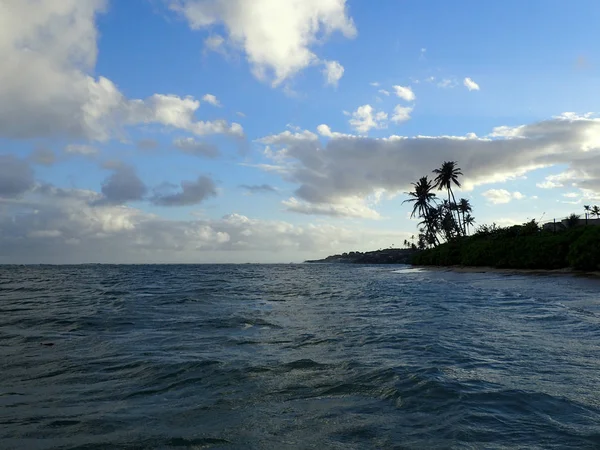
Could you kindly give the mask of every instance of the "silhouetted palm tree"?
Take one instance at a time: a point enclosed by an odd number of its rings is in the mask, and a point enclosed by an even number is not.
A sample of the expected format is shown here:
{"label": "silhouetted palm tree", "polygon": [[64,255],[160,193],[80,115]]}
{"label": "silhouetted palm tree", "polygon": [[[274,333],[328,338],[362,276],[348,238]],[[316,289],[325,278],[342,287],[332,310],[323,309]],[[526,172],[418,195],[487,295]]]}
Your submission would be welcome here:
{"label": "silhouetted palm tree", "polygon": [[591,211],[590,205],[584,205],[585,216],[585,220],[586,226],[588,223],[588,216]]}
{"label": "silhouetted palm tree", "polygon": [[[444,161],[441,167],[432,171],[437,175],[435,179],[435,186],[439,190],[446,189],[448,193],[448,203],[451,203],[451,197],[453,203],[456,204],[456,201],[452,189],[453,184],[459,187],[461,187],[458,177],[459,175],[463,175],[460,169],[455,161]],[[460,215],[457,210],[458,225],[460,230]]]}
{"label": "silhouetted palm tree", "polygon": [[467,228],[467,231],[469,231],[469,228],[475,225],[475,220],[473,216],[469,213],[468,212],[464,220],[465,227]]}
{"label": "silhouetted palm tree", "polygon": [[600,218],[600,207],[598,205],[594,205],[592,208],[591,213],[593,215],[597,217],[595,218]]}
{"label": "silhouetted palm tree", "polygon": [[458,207],[458,211],[462,214],[463,232],[466,235],[467,232],[465,219],[465,215],[471,213],[472,211],[472,207],[469,201],[470,200],[464,199],[466,198],[461,198],[457,206]]}
{"label": "silhouetted palm tree", "polygon": [[414,217],[417,211],[420,217],[425,217],[430,207],[435,201],[436,195],[432,191],[434,187],[428,177],[424,176],[415,183],[411,183],[414,187],[414,191],[408,192],[406,193],[410,198],[402,202],[403,203],[409,202],[413,203],[413,208],[410,218]]}

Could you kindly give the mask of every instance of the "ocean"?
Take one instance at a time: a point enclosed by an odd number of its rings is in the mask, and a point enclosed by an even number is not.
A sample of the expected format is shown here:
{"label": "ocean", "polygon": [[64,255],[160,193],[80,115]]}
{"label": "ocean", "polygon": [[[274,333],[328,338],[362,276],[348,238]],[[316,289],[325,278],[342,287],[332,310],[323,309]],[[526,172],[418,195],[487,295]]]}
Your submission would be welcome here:
{"label": "ocean", "polygon": [[0,449],[370,449],[600,449],[600,280],[574,277],[428,271],[403,266],[315,265],[144,265],[0,266]]}

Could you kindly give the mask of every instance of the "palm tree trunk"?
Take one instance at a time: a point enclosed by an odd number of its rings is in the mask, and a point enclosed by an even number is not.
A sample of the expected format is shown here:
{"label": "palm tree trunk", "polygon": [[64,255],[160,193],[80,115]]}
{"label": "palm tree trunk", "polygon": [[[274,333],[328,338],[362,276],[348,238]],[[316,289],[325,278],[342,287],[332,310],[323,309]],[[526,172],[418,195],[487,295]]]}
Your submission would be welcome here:
{"label": "palm tree trunk", "polygon": [[[460,213],[457,209],[457,214],[459,230],[460,230],[464,233],[463,234],[465,233],[463,225],[461,223],[460,217]],[[451,188],[451,187],[448,188],[449,194],[449,202],[450,200],[450,194],[452,195],[452,199],[454,203],[455,206],[456,204],[455,197]]]}

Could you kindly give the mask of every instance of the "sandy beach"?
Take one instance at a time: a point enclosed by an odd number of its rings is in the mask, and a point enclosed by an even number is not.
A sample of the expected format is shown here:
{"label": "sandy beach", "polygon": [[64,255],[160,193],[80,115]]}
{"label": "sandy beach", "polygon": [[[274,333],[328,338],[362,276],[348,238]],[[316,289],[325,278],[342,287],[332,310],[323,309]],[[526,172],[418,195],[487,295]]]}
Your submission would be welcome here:
{"label": "sandy beach", "polygon": [[521,275],[525,274],[532,275],[558,275],[581,276],[597,278],[600,278],[600,271],[595,271],[589,272],[583,271],[579,271],[569,268],[564,268],[551,270],[535,269],[521,269],[499,268],[484,266],[412,266],[425,270],[448,272],[471,273],[496,273],[510,275]]}

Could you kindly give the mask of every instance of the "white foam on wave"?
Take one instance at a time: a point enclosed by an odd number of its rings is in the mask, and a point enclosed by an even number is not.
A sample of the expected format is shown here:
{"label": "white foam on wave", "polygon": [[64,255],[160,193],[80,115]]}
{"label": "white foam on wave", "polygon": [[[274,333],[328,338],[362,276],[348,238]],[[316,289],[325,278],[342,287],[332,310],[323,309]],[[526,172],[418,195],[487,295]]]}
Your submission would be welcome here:
{"label": "white foam on wave", "polygon": [[423,269],[419,268],[408,268],[404,269],[401,269],[393,270],[392,273],[418,273],[423,272]]}

